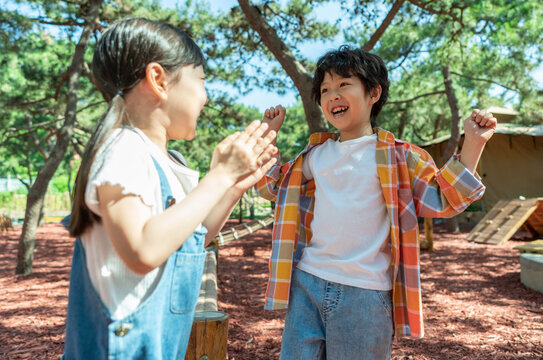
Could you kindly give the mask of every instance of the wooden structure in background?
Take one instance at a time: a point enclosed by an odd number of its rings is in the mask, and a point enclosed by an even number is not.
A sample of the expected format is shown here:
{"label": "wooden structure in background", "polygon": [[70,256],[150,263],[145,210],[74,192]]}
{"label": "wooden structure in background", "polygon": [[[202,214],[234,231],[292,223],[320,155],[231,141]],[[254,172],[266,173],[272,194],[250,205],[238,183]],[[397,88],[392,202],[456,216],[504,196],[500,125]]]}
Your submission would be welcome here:
{"label": "wooden structure in background", "polygon": [[[207,312],[196,312],[187,350],[185,360],[226,360],[226,350],[228,326],[228,314],[218,311],[211,311]],[[201,341],[206,338],[207,341]]]}
{"label": "wooden structure in background", "polygon": [[218,310],[217,301],[217,267],[218,249],[214,244],[206,248],[206,255],[204,271],[198,301],[196,307],[196,312],[216,311]]}
{"label": "wooden structure in background", "polygon": [[433,251],[434,247],[433,246],[433,218],[424,218],[424,223],[425,237],[423,238],[419,235],[420,248],[423,250]]}
{"label": "wooden structure in background", "polygon": [[509,240],[514,233],[523,225],[531,232],[543,231],[543,198],[531,198],[529,199],[500,200],[485,216],[475,227],[470,233],[467,238],[468,241],[473,241],[478,243],[493,244],[499,245]]}
{"label": "wooden structure in background", "polygon": [[533,253],[542,254],[543,256],[543,240],[539,239],[541,240],[536,240],[526,244],[514,247],[514,249],[518,250],[522,253]]}
{"label": "wooden structure in background", "polygon": [[225,245],[244,236],[248,235],[256,231],[266,227],[273,223],[274,219],[274,213],[264,218],[255,220],[248,223],[244,223],[231,228],[225,231],[221,231],[215,238],[214,241],[220,246]]}
{"label": "wooden structure in background", "polygon": [[273,223],[274,215],[270,215],[265,218],[256,220],[233,227],[225,231],[220,232],[215,238],[212,245],[206,248],[206,256],[204,272],[201,285],[200,292],[196,308],[195,318],[193,323],[186,355],[184,360],[222,360],[226,359],[227,336],[228,326],[228,314],[218,311],[217,298],[218,247],[227,244],[244,236],[248,235]]}

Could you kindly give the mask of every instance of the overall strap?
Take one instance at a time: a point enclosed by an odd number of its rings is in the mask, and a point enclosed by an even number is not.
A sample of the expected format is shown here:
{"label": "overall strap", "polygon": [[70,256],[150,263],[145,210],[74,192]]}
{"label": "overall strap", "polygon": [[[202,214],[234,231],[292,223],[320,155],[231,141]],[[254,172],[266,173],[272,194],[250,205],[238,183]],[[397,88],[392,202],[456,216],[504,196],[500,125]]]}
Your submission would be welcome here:
{"label": "overall strap", "polygon": [[168,154],[172,157],[178,162],[186,167],[188,167],[187,162],[183,155],[179,152],[174,150],[168,150]]}
{"label": "overall strap", "polygon": [[166,176],[162,168],[157,161],[152,155],[151,157],[156,169],[159,176],[161,190],[163,210],[167,209],[167,208],[175,203],[175,200],[168,181]]}

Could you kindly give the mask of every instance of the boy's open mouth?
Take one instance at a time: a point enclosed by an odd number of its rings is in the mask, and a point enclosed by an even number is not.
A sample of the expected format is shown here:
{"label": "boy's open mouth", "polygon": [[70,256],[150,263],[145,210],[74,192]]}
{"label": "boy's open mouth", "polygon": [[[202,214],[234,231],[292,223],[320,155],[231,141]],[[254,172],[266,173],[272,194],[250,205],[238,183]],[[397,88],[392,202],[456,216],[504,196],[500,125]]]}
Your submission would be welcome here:
{"label": "boy's open mouth", "polygon": [[331,111],[332,115],[335,116],[340,115],[344,113],[348,110],[348,107],[346,106],[337,106],[339,107],[334,107]]}

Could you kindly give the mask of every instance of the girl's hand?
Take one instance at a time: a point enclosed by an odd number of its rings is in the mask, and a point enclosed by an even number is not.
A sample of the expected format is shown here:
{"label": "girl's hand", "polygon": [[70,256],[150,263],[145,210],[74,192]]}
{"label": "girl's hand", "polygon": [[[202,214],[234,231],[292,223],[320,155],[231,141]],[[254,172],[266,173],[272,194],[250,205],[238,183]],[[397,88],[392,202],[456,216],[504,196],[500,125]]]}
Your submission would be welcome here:
{"label": "girl's hand", "polygon": [[274,145],[270,145],[277,135],[273,130],[269,131],[268,124],[257,120],[252,122],[248,127],[241,132],[237,132],[229,136],[219,143],[215,149],[211,162],[211,170],[220,172],[225,178],[229,182],[229,186],[232,186],[244,178],[256,172],[264,165],[267,164],[273,153],[277,151]]}
{"label": "girl's hand", "polygon": [[285,119],[286,111],[281,105],[277,105],[277,106],[266,109],[264,113],[263,122],[268,124],[270,129],[278,133]]}
{"label": "girl's hand", "polygon": [[272,157],[278,152],[276,147],[272,145],[268,145],[268,147],[265,152],[261,156],[261,160],[263,165],[255,171],[251,173],[245,177],[240,179],[232,188],[235,196],[240,197],[250,188],[256,184],[272,167],[277,161],[277,157]]}
{"label": "girl's hand", "polygon": [[494,133],[496,129],[497,124],[497,120],[492,113],[485,110],[481,110],[475,109],[469,117],[465,119],[464,125],[464,129],[466,140],[473,141],[484,145],[491,138]]}

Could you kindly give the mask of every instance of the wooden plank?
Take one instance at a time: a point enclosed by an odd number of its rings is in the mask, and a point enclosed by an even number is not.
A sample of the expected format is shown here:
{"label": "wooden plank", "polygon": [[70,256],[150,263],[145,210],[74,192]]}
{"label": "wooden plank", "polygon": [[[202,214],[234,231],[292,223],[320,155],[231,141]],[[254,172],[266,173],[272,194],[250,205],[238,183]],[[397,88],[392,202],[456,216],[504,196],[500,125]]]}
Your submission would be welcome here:
{"label": "wooden plank", "polygon": [[504,206],[507,202],[507,200],[499,200],[497,204],[483,217],[470,233],[467,238],[468,241],[473,241],[488,228],[488,221],[495,218],[502,210]]}
{"label": "wooden plank", "polygon": [[517,231],[536,208],[537,206],[537,201],[533,201],[530,199],[525,200],[513,200],[506,205],[505,210],[502,215],[497,218],[496,221],[499,225],[494,228],[494,234],[485,242],[487,243],[499,245],[509,240],[513,234]]}
{"label": "wooden plank", "polygon": [[514,249],[518,250],[522,253],[536,253],[543,254],[543,240],[539,239],[523,245],[514,247]]}
{"label": "wooden plank", "polygon": [[536,198],[522,200],[518,199],[510,200],[500,200],[479,223],[468,236],[467,240],[479,243],[492,244],[498,245],[508,241],[511,237],[526,221],[538,207],[539,200]]}

